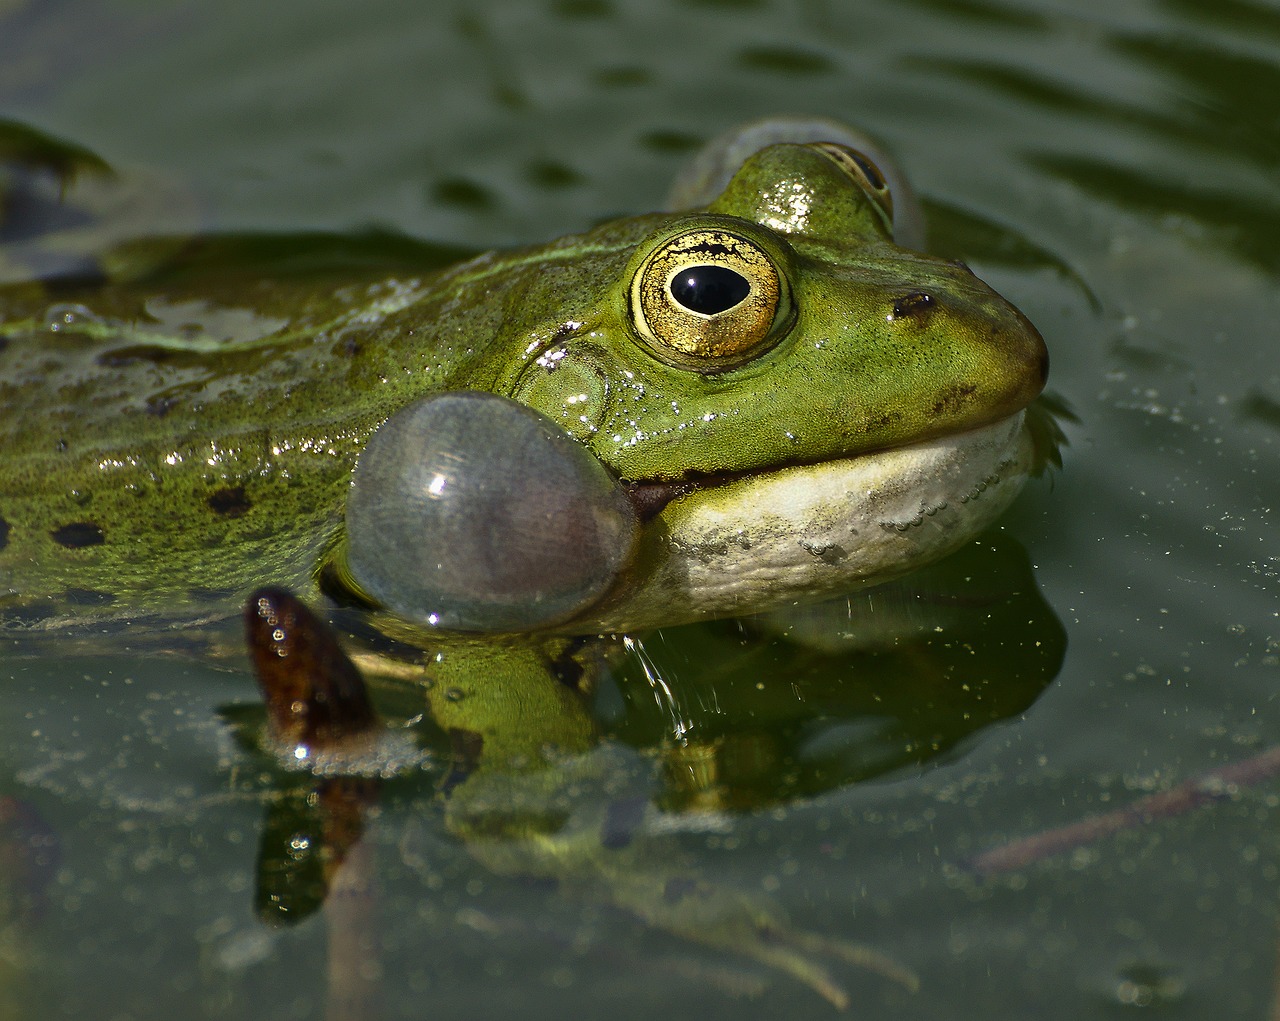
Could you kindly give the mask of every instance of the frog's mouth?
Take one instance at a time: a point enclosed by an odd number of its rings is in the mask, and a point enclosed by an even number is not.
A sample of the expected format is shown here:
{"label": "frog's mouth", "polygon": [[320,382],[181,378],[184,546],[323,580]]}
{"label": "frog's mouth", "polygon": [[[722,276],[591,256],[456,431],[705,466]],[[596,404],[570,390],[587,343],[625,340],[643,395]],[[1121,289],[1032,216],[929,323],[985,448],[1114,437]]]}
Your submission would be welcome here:
{"label": "frog's mouth", "polygon": [[673,482],[640,482],[626,488],[645,526],[637,556],[625,579],[590,614],[592,625],[609,630],[625,630],[692,619],[754,613],[788,603],[887,581],[938,559],[973,538],[1008,507],[1035,465],[1034,443],[1023,410],[994,423],[964,433],[854,457],[747,473]]}
{"label": "frog's mouth", "polygon": [[[647,523],[659,515],[673,502],[691,494],[739,484],[799,469],[821,470],[854,462],[863,463],[889,455],[895,450],[907,450],[938,441],[926,441],[857,453],[859,454],[813,462],[798,461],[735,472],[691,472],[678,480],[649,480],[623,481],[622,486],[641,524]],[[1020,412],[1007,419],[1000,420],[1000,424],[1022,416]],[[982,433],[986,427],[979,427],[970,433]]]}

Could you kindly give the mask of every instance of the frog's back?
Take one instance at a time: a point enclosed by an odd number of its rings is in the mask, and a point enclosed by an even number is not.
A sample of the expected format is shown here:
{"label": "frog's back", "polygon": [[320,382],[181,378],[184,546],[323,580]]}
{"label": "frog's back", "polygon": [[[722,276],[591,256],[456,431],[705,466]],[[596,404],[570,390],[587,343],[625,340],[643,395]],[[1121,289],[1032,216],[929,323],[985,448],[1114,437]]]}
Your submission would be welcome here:
{"label": "frog's back", "polygon": [[[53,294],[29,284],[0,291],[0,580],[0,628],[47,628],[79,619],[155,615],[183,619],[229,612],[247,589],[268,579],[306,590],[318,554],[339,525],[351,468],[366,439],[410,386],[417,392],[447,387],[466,369],[467,353],[441,336],[442,321],[458,326],[458,316],[439,316],[441,302],[467,306],[467,282],[438,291],[438,277],[281,285],[263,281],[231,294],[211,296],[105,287]],[[465,332],[472,334],[484,309],[474,304]],[[387,385],[398,373],[404,386]]]}
{"label": "frog's back", "polygon": [[130,285],[48,289],[30,283],[0,289],[0,591],[0,631],[50,628],[113,617],[190,620],[233,613],[248,590],[266,583],[287,585],[304,594],[313,588],[322,552],[338,538],[353,466],[372,432],[393,412],[424,394],[459,388],[487,390],[531,354],[530,336],[542,329],[552,295],[581,293],[597,257],[617,263],[648,225],[639,218],[594,231],[588,244],[573,235],[538,248],[483,255],[442,272],[270,278],[234,271]]}

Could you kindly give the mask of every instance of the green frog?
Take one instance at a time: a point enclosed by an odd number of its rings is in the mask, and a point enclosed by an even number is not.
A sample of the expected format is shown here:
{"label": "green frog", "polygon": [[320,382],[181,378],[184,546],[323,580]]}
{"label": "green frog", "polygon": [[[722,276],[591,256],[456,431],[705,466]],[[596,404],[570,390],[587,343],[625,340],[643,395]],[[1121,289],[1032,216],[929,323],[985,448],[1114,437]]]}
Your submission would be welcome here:
{"label": "green frog", "polygon": [[891,192],[877,166],[849,145],[777,143],[751,155],[704,208],[624,219],[529,250],[481,256],[440,274],[365,281],[259,281],[221,293],[194,285],[92,289],[8,288],[0,308],[0,613],[7,627],[53,628],[108,619],[203,619],[232,613],[254,586],[275,582],[314,600],[322,584],[415,626],[484,632],[619,631],[754,611],[885,579],[942,556],[991,522],[1007,505],[1032,463],[1022,413],[1046,381],[1047,350],[1027,318],[964,267],[895,244]]}
{"label": "green frog", "polygon": [[[779,966],[843,1006],[839,986],[813,958],[821,952],[903,973],[851,946],[791,931],[759,900],[716,891],[657,857],[645,841],[566,812],[563,792],[611,769],[587,705],[600,665],[592,636],[763,611],[892,579],[941,558],[992,523],[1039,465],[1026,411],[1047,378],[1046,345],[1025,316],[962,265],[916,251],[918,216],[860,137],[835,124],[786,122],[755,126],[717,144],[675,191],[672,211],[619,220],[538,247],[479,256],[444,271],[292,275],[218,274],[202,279],[149,266],[133,280],[107,280],[122,259],[107,252],[93,278],[9,285],[0,297],[0,635],[18,640],[74,632],[162,634],[230,618],[259,585],[287,588],[339,625],[365,673],[414,685],[463,764],[445,787],[450,828],[496,870],[542,873],[623,905],[654,925]],[[293,740],[283,757],[307,763],[312,749]],[[274,620],[274,596],[258,600],[259,616]]]}

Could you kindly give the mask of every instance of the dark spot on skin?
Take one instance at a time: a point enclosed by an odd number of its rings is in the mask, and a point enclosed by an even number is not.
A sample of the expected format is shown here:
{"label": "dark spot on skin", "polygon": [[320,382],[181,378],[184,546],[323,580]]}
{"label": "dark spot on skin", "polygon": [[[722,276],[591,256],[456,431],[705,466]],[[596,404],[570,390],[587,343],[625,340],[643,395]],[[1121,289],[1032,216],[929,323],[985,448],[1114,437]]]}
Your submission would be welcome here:
{"label": "dark spot on skin", "polygon": [[64,452],[68,449],[68,445],[65,439],[59,439],[56,445],[56,450],[60,453]]}
{"label": "dark spot on skin", "polygon": [[217,514],[228,517],[240,517],[249,511],[252,503],[247,499],[243,485],[234,487],[227,487],[217,490],[208,497],[207,504]]}
{"label": "dark spot on skin", "polygon": [[149,399],[144,405],[144,409],[147,414],[157,417],[163,417],[169,413],[179,402],[176,397],[168,396],[160,396]]}
{"label": "dark spot on skin", "polygon": [[50,534],[56,543],[70,549],[76,549],[99,545],[105,543],[105,536],[103,530],[98,526],[90,522],[75,522],[62,526]]}
{"label": "dark spot on skin", "polygon": [[9,338],[4,336],[0,336],[0,354],[9,346]]}
{"label": "dark spot on skin", "polygon": [[10,524],[2,517],[0,517],[0,551],[7,547],[10,530]]}
{"label": "dark spot on skin", "polygon": [[602,846],[608,850],[618,850],[626,847],[631,843],[643,820],[648,799],[641,797],[632,797],[612,801],[608,804],[600,835]]}
{"label": "dark spot on skin", "polygon": [[353,337],[348,336],[341,339],[334,345],[333,352],[336,356],[351,358],[355,357],[361,350],[361,346],[357,340]]}
{"label": "dark spot on skin", "polygon": [[891,318],[898,319],[923,315],[932,309],[935,300],[930,295],[924,292],[912,292],[895,300],[892,307]]}
{"label": "dark spot on skin", "polygon": [[869,422],[868,427],[868,431],[883,431],[896,424],[902,417],[901,413],[887,413]]}
{"label": "dark spot on skin", "polygon": [[943,394],[933,407],[932,414],[937,417],[949,412],[960,410],[967,404],[976,392],[976,386],[953,387]]}
{"label": "dark spot on skin", "polygon": [[663,897],[664,901],[669,904],[675,904],[698,891],[698,881],[688,877],[673,877],[664,884]]}
{"label": "dark spot on skin", "polygon": [[64,593],[65,601],[74,605],[87,606],[99,606],[112,603],[115,598],[114,594],[93,589],[69,588]]}

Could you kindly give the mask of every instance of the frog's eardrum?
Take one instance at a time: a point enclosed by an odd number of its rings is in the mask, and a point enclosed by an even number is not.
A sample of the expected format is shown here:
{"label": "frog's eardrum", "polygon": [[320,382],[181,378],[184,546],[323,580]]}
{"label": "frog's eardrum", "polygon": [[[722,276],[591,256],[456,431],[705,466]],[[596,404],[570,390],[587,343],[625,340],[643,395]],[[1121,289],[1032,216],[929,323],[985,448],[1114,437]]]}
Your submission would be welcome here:
{"label": "frog's eardrum", "polygon": [[351,577],[371,597],[400,616],[447,629],[483,632],[522,632],[563,621],[600,600],[629,561],[636,544],[639,522],[621,485],[590,451],[537,411],[492,393],[461,391],[425,398],[396,413],[376,431],[358,462],[346,511],[348,539],[347,564]]}

